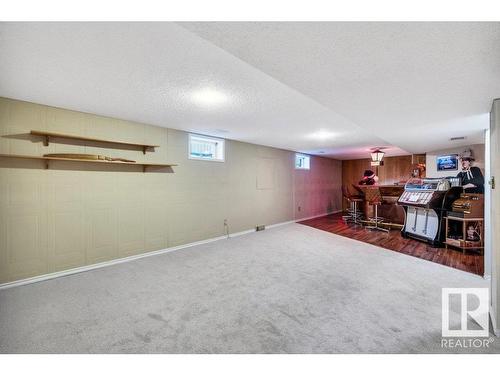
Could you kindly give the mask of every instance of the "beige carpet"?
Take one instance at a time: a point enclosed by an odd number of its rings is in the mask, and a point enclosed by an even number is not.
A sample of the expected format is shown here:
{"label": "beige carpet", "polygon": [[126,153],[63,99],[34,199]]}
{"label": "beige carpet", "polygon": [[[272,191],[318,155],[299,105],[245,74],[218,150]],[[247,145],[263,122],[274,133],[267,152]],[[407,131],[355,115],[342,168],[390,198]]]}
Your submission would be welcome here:
{"label": "beige carpet", "polygon": [[[441,348],[441,287],[482,287],[488,284],[477,276],[298,224],[291,224],[268,230],[57,279],[0,291],[0,352],[7,353],[402,353],[451,352]],[[457,352],[500,352],[497,338],[490,349],[456,349]]]}

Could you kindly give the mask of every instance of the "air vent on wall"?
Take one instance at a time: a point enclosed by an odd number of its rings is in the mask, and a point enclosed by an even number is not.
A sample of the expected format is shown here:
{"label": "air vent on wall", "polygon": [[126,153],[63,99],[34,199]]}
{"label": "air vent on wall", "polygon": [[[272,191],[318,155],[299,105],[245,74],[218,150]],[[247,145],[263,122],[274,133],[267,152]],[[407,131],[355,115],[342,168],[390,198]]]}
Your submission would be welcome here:
{"label": "air vent on wall", "polygon": [[451,137],[450,140],[451,141],[463,140],[467,138],[464,136],[460,136],[462,137]]}

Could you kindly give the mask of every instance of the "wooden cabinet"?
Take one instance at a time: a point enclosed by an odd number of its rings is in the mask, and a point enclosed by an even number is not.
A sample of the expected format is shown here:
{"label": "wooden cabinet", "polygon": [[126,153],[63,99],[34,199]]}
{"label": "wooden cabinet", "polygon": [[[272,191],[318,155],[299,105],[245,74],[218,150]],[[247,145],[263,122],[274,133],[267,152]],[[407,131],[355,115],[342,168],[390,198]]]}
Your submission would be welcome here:
{"label": "wooden cabinet", "polygon": [[468,250],[477,250],[483,253],[484,245],[484,218],[463,218],[451,216],[445,217],[446,223],[446,234],[445,247],[448,248],[449,246],[461,249],[464,253]]}

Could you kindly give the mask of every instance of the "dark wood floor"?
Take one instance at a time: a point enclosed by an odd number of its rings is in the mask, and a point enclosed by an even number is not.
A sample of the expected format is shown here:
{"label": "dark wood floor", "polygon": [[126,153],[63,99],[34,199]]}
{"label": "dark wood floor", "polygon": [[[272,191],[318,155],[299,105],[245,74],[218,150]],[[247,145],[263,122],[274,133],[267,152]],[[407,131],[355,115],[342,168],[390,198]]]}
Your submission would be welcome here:
{"label": "dark wood floor", "polygon": [[399,230],[392,230],[388,233],[366,229],[359,225],[345,224],[341,219],[342,213],[322,217],[299,222],[299,223],[356,240],[368,243],[388,249],[413,256],[444,265],[455,268],[482,276],[484,272],[484,256],[470,252],[464,254],[459,250],[440,248],[434,248],[423,242],[412,239],[402,237]]}

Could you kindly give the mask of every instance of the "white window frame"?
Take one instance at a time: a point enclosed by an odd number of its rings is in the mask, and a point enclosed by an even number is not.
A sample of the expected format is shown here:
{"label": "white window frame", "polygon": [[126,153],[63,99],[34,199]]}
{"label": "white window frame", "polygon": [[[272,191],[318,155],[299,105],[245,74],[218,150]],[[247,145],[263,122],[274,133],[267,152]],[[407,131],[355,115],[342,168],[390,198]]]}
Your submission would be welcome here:
{"label": "white window frame", "polygon": [[[295,154],[294,163],[295,169],[302,170],[310,170],[311,156],[309,155],[298,153]],[[307,164],[307,168],[306,166],[302,167],[298,167],[297,164],[297,158],[300,158],[298,157],[303,158],[308,160]]]}
{"label": "white window frame", "polygon": [[[210,161],[221,162],[225,162],[225,140],[221,138],[214,137],[196,134],[194,133],[189,133],[188,142],[188,158],[194,160]],[[216,142],[218,147],[222,148],[222,150],[216,152],[222,154],[218,157],[212,158],[207,158],[196,156],[191,155],[191,147],[193,138],[214,142]]]}

